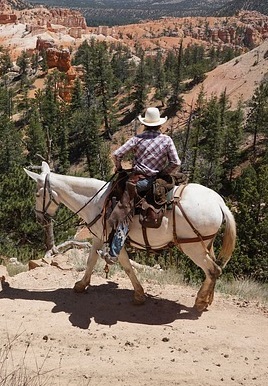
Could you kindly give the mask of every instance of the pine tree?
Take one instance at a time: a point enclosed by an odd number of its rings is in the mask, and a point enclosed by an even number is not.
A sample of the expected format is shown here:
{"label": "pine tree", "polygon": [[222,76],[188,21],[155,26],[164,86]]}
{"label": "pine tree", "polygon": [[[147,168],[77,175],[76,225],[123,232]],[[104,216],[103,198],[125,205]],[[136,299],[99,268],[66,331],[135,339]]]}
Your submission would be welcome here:
{"label": "pine tree", "polygon": [[268,81],[261,84],[256,90],[250,103],[250,111],[247,118],[247,130],[253,133],[253,142],[252,146],[253,154],[253,158],[256,159],[257,153],[257,142],[259,134],[265,134],[266,138],[268,137],[268,128],[267,130],[268,124]]}
{"label": "pine tree", "polygon": [[131,55],[131,53],[129,49],[121,45],[117,46],[114,46],[116,47],[111,46],[112,54],[111,65],[113,73],[115,79],[114,84],[114,91],[119,92],[121,86],[123,86],[130,76],[132,66],[130,61]]}
{"label": "pine tree", "polygon": [[74,82],[74,86],[72,92],[70,106],[70,111],[73,112],[85,106],[85,103],[83,89],[82,84],[79,78],[77,77]]}
{"label": "pine tree", "polygon": [[239,104],[236,110],[227,112],[225,113],[226,117],[226,124],[224,132],[223,149],[223,155],[225,174],[228,181],[230,184],[233,180],[234,176],[235,167],[239,165],[241,153],[240,147],[242,142],[243,136],[243,126],[244,118],[241,104]]}
{"label": "pine tree", "polygon": [[201,183],[216,190],[220,190],[222,183],[223,170],[222,161],[223,132],[221,124],[220,106],[216,97],[212,97],[209,101],[204,109],[200,122],[202,130],[202,138],[199,144],[200,148],[200,159],[202,170],[202,176]]}
{"label": "pine tree", "polygon": [[114,78],[109,56],[108,53],[107,46],[103,44],[97,46],[97,53],[96,74],[97,82],[96,86],[98,91],[99,99],[100,101],[98,105],[102,115],[104,123],[104,134],[105,138],[110,139],[113,133],[116,129],[116,122],[114,118],[113,104],[114,98],[113,90]]}
{"label": "pine tree", "polygon": [[167,89],[166,84],[165,73],[163,65],[163,59],[162,55],[160,51],[158,51],[156,58],[154,67],[155,69],[155,80],[154,84],[156,89],[155,98],[160,100],[162,104],[162,106],[164,106],[165,98],[167,95]]}
{"label": "pine tree", "polygon": [[64,102],[62,102],[60,112],[61,110],[61,119],[59,123],[58,130],[58,143],[57,143],[59,151],[58,157],[59,163],[57,170],[59,173],[64,174],[68,171],[70,166],[69,155],[69,125],[68,127],[69,119],[68,108]]}
{"label": "pine tree", "polygon": [[40,113],[35,104],[33,103],[31,108],[29,112],[29,122],[27,130],[27,134],[26,141],[28,153],[27,158],[29,161],[35,163],[36,161],[40,161],[40,158],[44,160],[46,159],[46,137],[43,126],[41,123]]}
{"label": "pine tree", "polygon": [[30,242],[35,246],[38,240],[36,223],[35,218],[31,216],[33,205],[33,187],[23,170],[25,162],[24,149],[22,145],[22,136],[20,132],[14,125],[7,114],[2,111],[0,114],[0,232],[1,236],[0,241],[0,252],[6,256],[14,256],[21,257],[21,246]]}
{"label": "pine tree", "polygon": [[22,164],[16,163],[7,173],[0,175],[0,200],[1,204],[0,209],[0,232],[4,240],[0,245],[1,252],[4,253],[8,256],[12,253],[10,257],[16,255],[20,256],[22,254],[21,247],[28,245],[27,249],[29,249],[29,244],[32,245],[32,253],[36,255],[35,248],[42,243],[42,230],[36,222],[33,210],[34,204],[33,183],[25,173],[22,168]]}
{"label": "pine tree", "polygon": [[13,123],[6,114],[2,114],[4,115],[0,115],[0,175],[3,174],[3,175],[7,174],[12,170],[15,165],[20,165],[21,163],[22,145],[20,132],[16,129]]}
{"label": "pine tree", "polygon": [[3,85],[5,86],[0,86],[0,112],[8,117],[11,117],[13,108],[13,90],[7,87],[7,85]]}
{"label": "pine tree", "polygon": [[167,53],[166,58],[164,62],[164,69],[166,80],[169,83],[167,84],[171,84],[173,80],[174,75],[174,69],[176,68],[177,60],[176,54],[174,50],[169,50]]}
{"label": "pine tree", "polygon": [[182,97],[180,96],[181,92],[182,71],[182,64],[183,52],[182,41],[178,50],[176,64],[173,75],[171,86],[171,95],[168,102],[169,107],[171,107],[174,111],[178,111],[181,107],[182,103]]}
{"label": "pine tree", "polygon": [[136,112],[140,112],[144,109],[146,101],[147,93],[148,93],[147,84],[147,80],[145,62],[144,53],[143,53],[139,64],[137,68],[136,75],[134,81],[134,86],[135,90],[132,97],[134,101],[134,107]]}
{"label": "pine tree", "polygon": [[238,202],[236,219],[237,223],[238,237],[238,241],[240,252],[239,258],[240,262],[236,267],[236,271],[241,275],[246,275],[259,280],[268,280],[268,266],[267,262],[268,254],[267,230],[268,216],[267,204],[268,206],[268,189],[267,185],[268,171],[267,165],[263,165],[258,171],[251,165],[244,170],[237,182],[236,195]]}
{"label": "pine tree", "polygon": [[109,52],[107,44],[104,42],[97,42],[92,39],[89,46],[88,42],[81,45],[75,58],[75,62],[83,64],[84,68],[84,79],[87,98],[87,103],[89,108],[97,108],[101,114],[104,128],[104,134],[105,138],[109,139],[118,126],[115,118],[114,103],[115,89],[114,85],[116,84],[111,63],[111,56]]}
{"label": "pine tree", "polygon": [[199,146],[202,136],[202,124],[201,122],[202,118],[202,114],[206,104],[205,95],[202,87],[198,96],[195,108],[192,112],[194,119],[191,118],[190,126],[186,129],[188,130],[187,136],[189,137],[186,142],[184,147],[183,156],[184,165],[185,169],[189,171],[189,177],[190,181],[196,182],[200,182],[200,166],[198,161],[200,149]]}
{"label": "pine tree", "polygon": [[20,68],[21,82],[21,86],[23,86],[26,82],[27,84],[27,72],[30,60],[28,53],[26,51],[22,51],[19,57],[17,58],[16,63]]}
{"label": "pine tree", "polygon": [[0,48],[0,76],[2,76],[6,74],[10,69],[12,66],[12,61],[9,53],[7,49],[4,49],[1,45]]}

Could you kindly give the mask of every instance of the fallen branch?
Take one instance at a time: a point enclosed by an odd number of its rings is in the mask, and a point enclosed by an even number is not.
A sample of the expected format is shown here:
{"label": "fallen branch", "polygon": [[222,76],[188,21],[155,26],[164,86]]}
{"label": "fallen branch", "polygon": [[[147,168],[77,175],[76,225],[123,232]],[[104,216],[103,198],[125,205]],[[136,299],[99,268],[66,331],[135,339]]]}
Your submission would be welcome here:
{"label": "fallen branch", "polygon": [[61,253],[63,253],[70,249],[74,248],[83,249],[89,249],[91,248],[91,244],[88,242],[82,242],[74,240],[69,240],[57,246],[54,245],[52,248],[45,253],[45,258],[49,258],[54,255]]}
{"label": "fallen branch", "polygon": [[156,270],[160,271],[161,269],[160,265],[158,264],[154,265],[153,267],[141,264],[140,264],[136,262],[131,259],[129,259],[131,264],[133,268],[137,268],[136,269],[145,271],[146,270]]}

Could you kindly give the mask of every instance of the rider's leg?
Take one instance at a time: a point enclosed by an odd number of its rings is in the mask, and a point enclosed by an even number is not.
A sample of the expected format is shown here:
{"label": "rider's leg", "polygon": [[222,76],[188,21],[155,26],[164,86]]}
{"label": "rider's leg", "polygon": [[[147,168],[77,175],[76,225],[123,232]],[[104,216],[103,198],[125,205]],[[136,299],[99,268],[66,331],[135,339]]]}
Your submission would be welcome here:
{"label": "rider's leg", "polygon": [[112,214],[109,220],[110,225],[118,224],[116,230],[110,243],[109,244],[109,251],[101,250],[96,251],[101,257],[105,259],[108,264],[112,264],[118,261],[118,257],[122,248],[123,248],[127,235],[129,228],[127,216],[129,216],[133,208],[134,204],[134,199],[136,195],[136,192],[140,193],[141,192],[149,190],[152,185],[155,178],[153,177],[146,178],[142,178],[136,182],[128,181],[126,185],[126,189],[121,199],[122,203],[118,205],[119,211]]}

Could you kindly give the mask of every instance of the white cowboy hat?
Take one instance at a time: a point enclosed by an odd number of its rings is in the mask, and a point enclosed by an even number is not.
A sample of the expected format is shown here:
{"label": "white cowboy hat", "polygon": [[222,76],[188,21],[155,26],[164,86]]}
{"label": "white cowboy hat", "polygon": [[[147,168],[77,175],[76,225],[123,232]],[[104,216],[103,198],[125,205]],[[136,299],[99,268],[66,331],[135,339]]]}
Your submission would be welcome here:
{"label": "white cowboy hat", "polygon": [[163,118],[160,117],[160,113],[157,107],[150,107],[146,109],[145,116],[143,119],[140,114],[138,117],[138,118],[141,123],[146,126],[157,126],[161,125],[167,121],[167,117]]}

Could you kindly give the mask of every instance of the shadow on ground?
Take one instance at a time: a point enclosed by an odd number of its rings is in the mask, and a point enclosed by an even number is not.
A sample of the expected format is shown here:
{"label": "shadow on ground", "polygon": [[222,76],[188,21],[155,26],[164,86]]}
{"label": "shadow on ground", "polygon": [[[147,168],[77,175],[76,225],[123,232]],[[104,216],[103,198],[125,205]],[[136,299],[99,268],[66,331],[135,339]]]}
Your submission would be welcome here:
{"label": "shadow on ground", "polygon": [[132,290],[118,288],[118,285],[114,281],[110,281],[105,284],[94,286],[90,286],[86,292],[81,294],[77,294],[70,288],[60,288],[52,291],[19,289],[11,287],[8,282],[3,282],[0,294],[0,299],[20,299],[34,301],[43,301],[50,302],[55,304],[51,311],[52,313],[63,312],[69,315],[69,319],[72,325],[84,329],[88,329],[93,318],[97,324],[113,325],[120,321],[131,323],[135,323],[153,325],[163,325],[171,323],[177,319],[184,319],[195,320],[199,318],[201,314],[197,312],[194,308],[190,308],[176,302],[147,294],[146,304],[139,306],[134,305],[131,301],[133,294]]}

